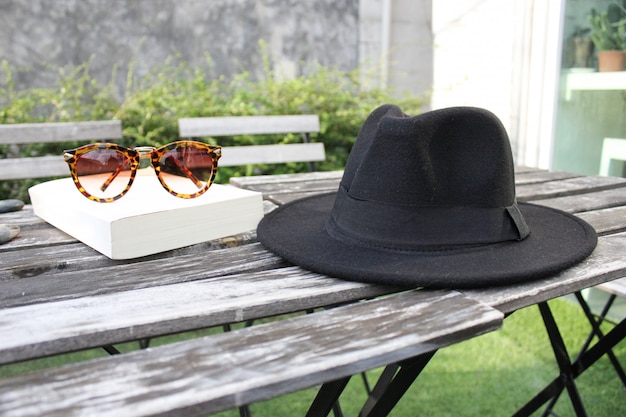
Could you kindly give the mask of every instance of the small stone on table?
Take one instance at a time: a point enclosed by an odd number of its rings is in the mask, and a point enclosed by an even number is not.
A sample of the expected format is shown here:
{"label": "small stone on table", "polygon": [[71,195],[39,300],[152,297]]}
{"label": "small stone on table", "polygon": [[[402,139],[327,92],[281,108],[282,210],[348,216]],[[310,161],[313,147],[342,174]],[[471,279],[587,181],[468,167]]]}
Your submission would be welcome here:
{"label": "small stone on table", "polygon": [[8,242],[18,235],[20,231],[20,230],[19,226],[13,225],[0,224],[0,244],[3,244]]}
{"label": "small stone on table", "polygon": [[22,209],[24,205],[24,202],[20,200],[14,199],[8,199],[6,200],[0,200],[0,213],[12,212],[13,211],[18,211]]}

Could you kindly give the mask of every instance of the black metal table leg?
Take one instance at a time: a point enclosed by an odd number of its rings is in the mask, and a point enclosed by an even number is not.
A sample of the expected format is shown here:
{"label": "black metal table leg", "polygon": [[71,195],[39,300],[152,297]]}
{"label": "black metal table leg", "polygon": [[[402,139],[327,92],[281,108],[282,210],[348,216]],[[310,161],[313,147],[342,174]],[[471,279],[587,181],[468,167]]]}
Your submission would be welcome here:
{"label": "black metal table leg", "polygon": [[[605,336],[600,328],[600,324],[604,321],[609,310],[616,298],[616,294],[611,294],[597,319],[594,316],[588,304],[579,292],[576,292],[575,295],[593,330],[583,345],[578,356],[579,358],[588,348],[594,335],[600,340]],[[612,350],[608,350],[606,354],[622,382],[622,386],[626,388],[626,374]]]}
{"label": "black metal table leg", "polygon": [[539,303],[539,308],[551,342],[559,368],[564,387],[568,392],[571,401],[577,416],[582,417],[588,416],[583,405],[581,397],[575,384],[575,378],[572,363],[558,327],[547,302]]}
{"label": "black metal table leg", "polygon": [[566,388],[577,416],[582,417],[586,417],[587,415],[575,384],[573,366],[557,325],[546,301],[538,304],[552,347],[561,375],[557,378],[516,413],[514,415],[515,417],[528,416],[552,398],[559,395]]}
{"label": "black metal table leg", "polygon": [[[383,380],[377,383],[358,417],[382,417],[388,415],[425,367],[436,352],[435,350],[399,363],[395,375],[390,379],[388,374],[383,373],[381,377]],[[390,374],[394,369],[388,367],[389,371]]]}
{"label": "black metal table leg", "polygon": [[396,374],[401,365],[397,364],[391,364],[386,366],[381,374],[378,379],[373,389],[369,393],[368,398],[366,402],[361,411],[361,414],[366,413],[371,409],[384,393]]}
{"label": "black metal table leg", "polygon": [[345,388],[351,378],[350,376],[344,378],[329,382],[323,384],[310,407],[305,417],[320,417],[327,416],[334,408],[337,415],[338,409],[336,406],[339,397]]}
{"label": "black metal table leg", "polygon": [[613,348],[618,343],[626,337],[626,319],[623,320],[607,333],[594,345],[581,354],[574,362],[570,361],[554,318],[546,302],[538,304],[555,353],[561,374],[555,379],[516,413],[515,417],[529,416],[541,406],[554,397],[559,395],[566,388],[577,415],[582,416],[586,415],[583,405],[575,385],[575,379]]}

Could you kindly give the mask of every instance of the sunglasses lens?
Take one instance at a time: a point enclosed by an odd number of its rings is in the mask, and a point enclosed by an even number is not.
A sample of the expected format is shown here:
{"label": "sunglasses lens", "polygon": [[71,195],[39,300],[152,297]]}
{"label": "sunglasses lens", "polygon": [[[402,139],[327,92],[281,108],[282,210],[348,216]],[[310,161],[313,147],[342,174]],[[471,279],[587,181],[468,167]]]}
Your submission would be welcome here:
{"label": "sunglasses lens", "polygon": [[159,161],[160,169],[160,174],[162,181],[166,183],[169,188],[176,193],[186,195],[192,195],[204,192],[208,188],[207,183],[210,183],[214,175],[214,168],[213,157],[210,151],[207,147],[200,146],[187,143],[175,143],[163,151]]}
{"label": "sunglasses lens", "polygon": [[112,198],[118,196],[123,193],[130,183],[131,171],[131,164],[129,158],[123,153],[114,149],[97,149],[79,155],[76,160],[75,171],[81,186],[84,188],[87,193],[95,197],[102,198]]}

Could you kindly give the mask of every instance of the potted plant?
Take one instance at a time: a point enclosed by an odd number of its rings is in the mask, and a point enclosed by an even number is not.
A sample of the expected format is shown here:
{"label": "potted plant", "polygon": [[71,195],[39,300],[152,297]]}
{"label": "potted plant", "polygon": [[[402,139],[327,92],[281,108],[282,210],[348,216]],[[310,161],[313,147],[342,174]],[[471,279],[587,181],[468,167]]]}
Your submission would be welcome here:
{"label": "potted plant", "polygon": [[572,68],[585,68],[591,67],[591,57],[594,49],[594,45],[589,35],[590,28],[583,28],[577,27],[572,36],[571,39],[572,46],[574,50]]}
{"label": "potted plant", "polygon": [[591,38],[597,50],[599,71],[620,71],[624,70],[626,58],[626,11],[617,4],[614,3],[609,5],[607,12],[599,13],[593,8],[589,17],[589,22],[591,26]]}

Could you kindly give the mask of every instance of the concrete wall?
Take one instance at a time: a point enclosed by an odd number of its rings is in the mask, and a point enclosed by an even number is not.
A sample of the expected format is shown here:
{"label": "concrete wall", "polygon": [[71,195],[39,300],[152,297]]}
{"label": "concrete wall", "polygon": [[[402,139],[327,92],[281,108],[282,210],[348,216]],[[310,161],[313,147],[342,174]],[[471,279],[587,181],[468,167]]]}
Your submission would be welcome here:
{"label": "concrete wall", "polygon": [[309,1],[287,0],[88,0],[1,0],[0,5],[0,60],[7,60],[11,67],[29,69],[15,74],[18,87],[50,85],[57,76],[55,68],[62,66],[75,66],[91,60],[91,73],[103,84],[110,80],[115,68],[118,91],[122,94],[129,65],[134,62],[134,74],[140,76],[173,55],[178,54],[192,65],[203,65],[210,60],[215,76],[249,71],[259,75],[263,70],[259,41],[267,42],[272,63],[282,76],[300,75],[316,63],[344,70],[352,70],[358,66],[358,0],[321,0]]}
{"label": "concrete wall", "polygon": [[234,74],[245,70],[257,75],[263,72],[263,57],[259,48],[259,40],[266,42],[273,67],[278,77],[290,77],[304,74],[318,64],[345,70],[361,69],[365,81],[370,85],[388,87],[398,94],[422,94],[431,92],[433,76],[433,43],[431,26],[432,0],[127,0],[1,0],[0,5],[0,60],[6,59],[11,66],[28,69],[15,74],[18,88],[51,85],[57,77],[55,69],[61,66],[75,66],[91,60],[91,73],[102,83],[107,83],[115,72],[118,95],[122,95],[129,66],[133,64],[133,75],[140,76],[175,53],[194,66],[211,63],[213,76]]}
{"label": "concrete wall", "polygon": [[372,85],[388,87],[397,95],[410,94],[418,95],[431,94],[433,78],[432,0],[359,0],[359,58],[363,80]]}

